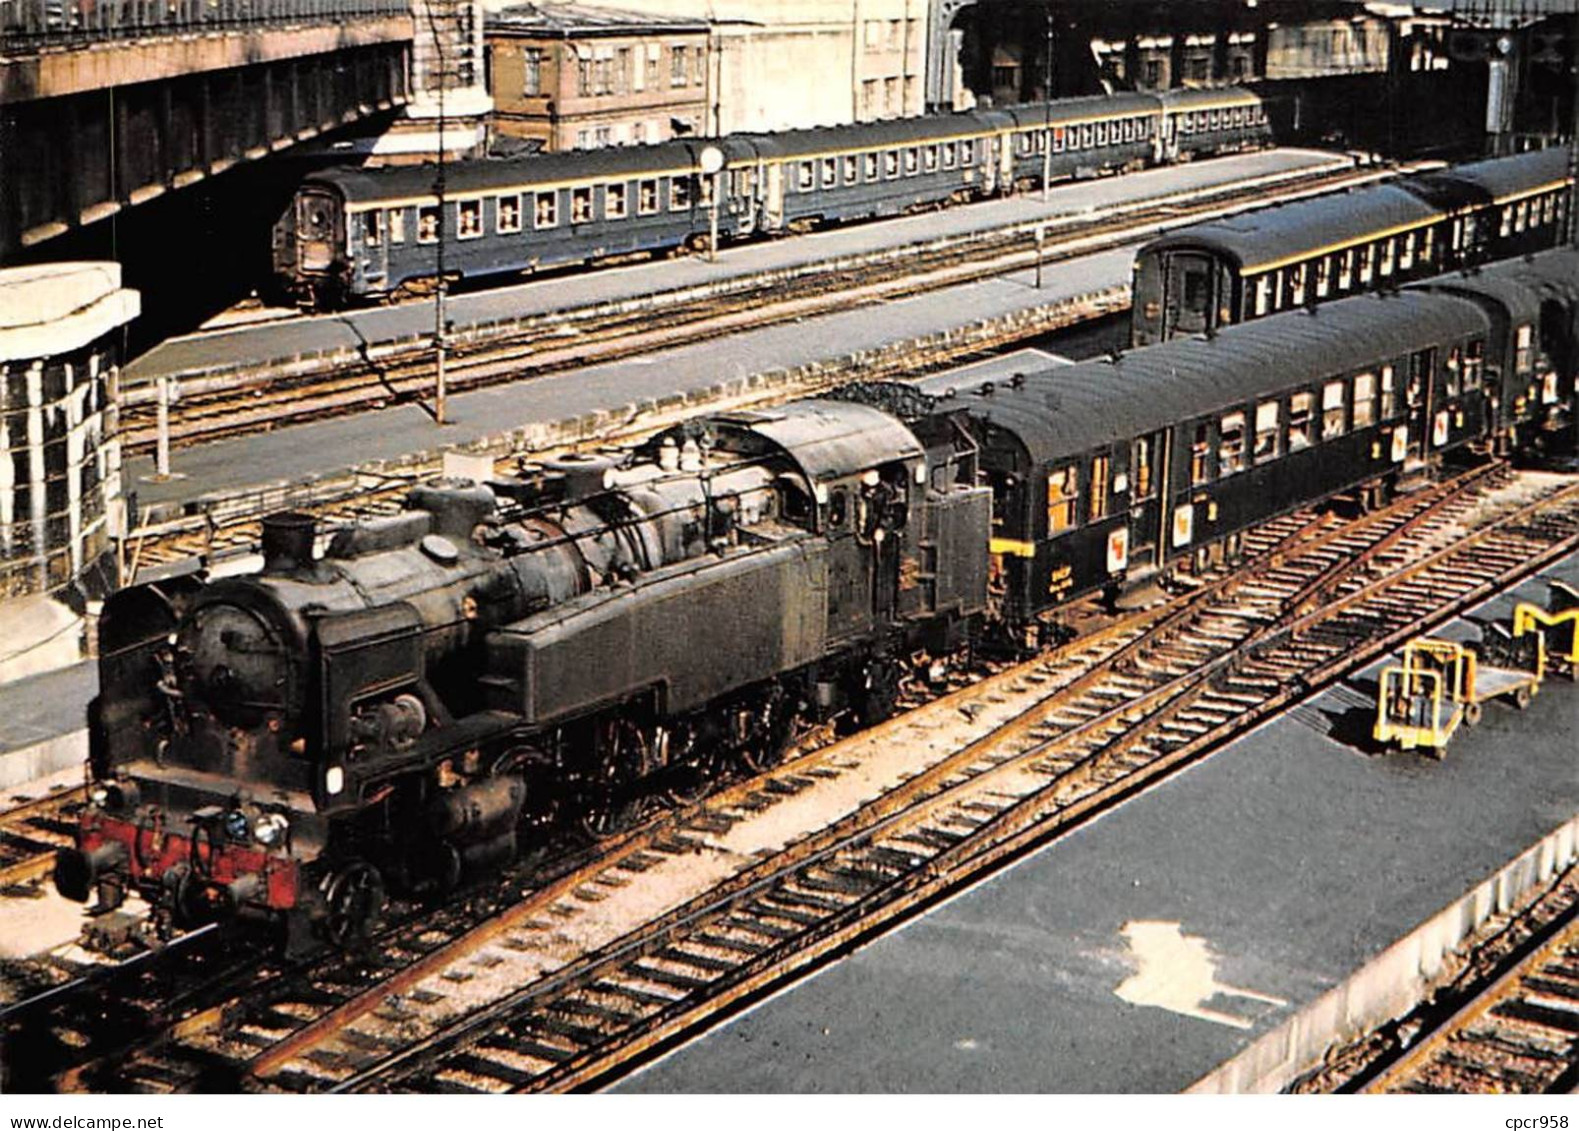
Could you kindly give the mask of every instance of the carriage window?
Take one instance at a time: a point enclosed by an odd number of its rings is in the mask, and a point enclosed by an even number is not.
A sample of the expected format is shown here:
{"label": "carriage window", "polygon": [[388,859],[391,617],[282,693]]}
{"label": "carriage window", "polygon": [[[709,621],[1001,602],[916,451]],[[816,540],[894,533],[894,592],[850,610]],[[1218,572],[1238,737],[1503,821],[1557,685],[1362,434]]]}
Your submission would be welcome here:
{"label": "carriage window", "polygon": [[404,209],[395,209],[388,212],[388,234],[389,242],[393,244],[405,243],[406,234],[406,214]]}
{"label": "carriage window", "polygon": [[1480,339],[1474,339],[1466,344],[1464,368],[1464,387],[1466,391],[1480,386],[1483,378],[1484,360],[1484,342]]}
{"label": "carriage window", "polygon": [[843,178],[845,184],[854,184],[858,181],[859,167],[857,158],[853,155],[846,155],[843,159]]}
{"label": "carriage window", "polygon": [[1134,488],[1134,498],[1138,500],[1149,498],[1152,494],[1153,478],[1151,444],[1149,439],[1143,438],[1134,441],[1131,451],[1131,461],[1130,465]]}
{"label": "carriage window", "polygon": [[904,171],[907,176],[916,175],[919,165],[919,159],[918,150],[914,147],[907,147],[904,151]]}
{"label": "carriage window", "polygon": [[833,529],[838,529],[844,527],[848,514],[848,494],[843,488],[833,491],[828,508],[828,526]]}
{"label": "carriage window", "polygon": [[1328,382],[1323,388],[1323,411],[1322,440],[1328,440],[1343,436],[1346,430],[1345,397],[1346,388],[1343,380]]}
{"label": "carriage window", "polygon": [[658,209],[658,185],[656,180],[648,180],[639,181],[638,211],[640,215],[650,215],[656,213]]}
{"label": "carriage window", "polygon": [[815,186],[814,169],[812,161],[802,161],[797,164],[797,186],[800,191],[809,191]]}
{"label": "carriage window", "polygon": [[1282,310],[1286,304],[1288,292],[1285,286],[1285,271],[1281,268],[1272,273],[1272,309],[1277,310]]}
{"label": "carriage window", "polygon": [[885,178],[896,178],[899,174],[899,155],[897,150],[888,150],[883,152],[883,173]]}
{"label": "carriage window", "polygon": [[537,192],[535,200],[534,226],[539,229],[554,227],[557,223],[557,191]]}
{"label": "carriage window", "polygon": [[1195,132],[1194,113],[1186,113],[1180,117],[1180,125],[1183,133],[1188,134]]}
{"label": "carriage window", "polygon": [[1292,301],[1294,305],[1304,305],[1307,295],[1307,278],[1309,268],[1308,264],[1299,264],[1291,271]]}
{"label": "carriage window", "polygon": [[1245,415],[1241,411],[1224,415],[1220,421],[1218,452],[1219,476],[1226,477],[1243,470],[1245,466]]}
{"label": "carriage window", "polygon": [[1373,374],[1363,373],[1355,377],[1353,383],[1353,426],[1356,430],[1371,426],[1375,421],[1376,400],[1375,395],[1375,378]]}
{"label": "carriage window", "polygon": [[971,139],[960,142],[960,160],[962,164],[968,165],[974,162],[974,143]]}
{"label": "carriage window", "polygon": [[1349,249],[1343,252],[1340,262],[1338,284],[1340,291],[1347,291],[1353,287],[1355,253],[1353,249]]}
{"label": "carriage window", "polygon": [[1066,133],[1064,127],[1055,127],[1052,132],[1052,150],[1054,154],[1064,152],[1066,145]]}
{"label": "carriage window", "polygon": [[1374,273],[1373,267],[1375,248],[1371,245],[1365,245],[1359,249],[1358,255],[1359,259],[1359,280],[1362,285],[1368,285],[1373,281]]}
{"label": "carriage window", "polygon": [[1209,127],[1213,130],[1217,130],[1221,128],[1222,122],[1221,110],[1211,110],[1209,116]]}
{"label": "carriage window", "polygon": [[692,195],[690,178],[685,177],[676,177],[671,180],[670,191],[670,210],[675,211],[682,211],[688,209],[691,205]]}
{"label": "carriage window", "polygon": [[1047,516],[1049,536],[1056,535],[1072,528],[1075,524],[1075,509],[1078,496],[1078,486],[1077,469],[1072,465],[1050,472],[1048,479]]}
{"label": "carriage window", "polygon": [[1080,147],[1083,149],[1089,149],[1093,147],[1095,133],[1093,124],[1085,124],[1080,127]]}
{"label": "carriage window", "polygon": [[1397,395],[1395,381],[1395,369],[1391,365],[1382,367],[1381,376],[1381,406],[1380,413],[1382,419],[1390,419],[1397,415]]}
{"label": "carriage window", "polygon": [[1108,503],[1110,468],[1110,457],[1106,455],[1093,457],[1088,494],[1088,520],[1093,522],[1105,518],[1108,512]]}
{"label": "carriage window", "polygon": [[1095,141],[1098,146],[1104,146],[1108,144],[1109,132],[1108,122],[1101,122],[1096,125],[1095,130]]}
{"label": "carriage window", "polygon": [[1209,462],[1210,440],[1209,426],[1204,423],[1196,424],[1191,450],[1191,485],[1198,486],[1210,482],[1211,476]]}
{"label": "carriage window", "polygon": [[573,189],[571,202],[572,223],[584,223],[593,220],[593,198],[591,186]]}
{"label": "carriage window", "polygon": [[1422,262],[1428,264],[1434,260],[1435,254],[1435,230],[1427,228],[1421,235],[1419,255]]}
{"label": "carriage window", "polygon": [[1394,273],[1396,249],[1394,240],[1390,238],[1383,241],[1380,246],[1380,275],[1384,278],[1389,277]]}
{"label": "carriage window", "polygon": [[1332,262],[1330,257],[1324,255],[1315,263],[1316,277],[1316,293],[1318,298],[1324,298],[1329,296],[1331,292],[1332,276]]}
{"label": "carriage window", "polygon": [[946,142],[941,147],[942,164],[945,169],[951,169],[955,167],[956,163],[956,149],[955,144],[951,142]]}
{"label": "carriage window", "polygon": [[922,156],[923,170],[928,173],[936,172],[938,168],[938,149],[936,145],[930,145],[921,150]]}
{"label": "carriage window", "polygon": [[522,228],[521,199],[518,194],[496,197],[496,228],[499,233],[504,234],[520,232]]}
{"label": "carriage window", "polygon": [[482,203],[479,199],[472,201],[463,201],[458,203],[458,238],[467,239],[480,237],[483,233],[482,214]]}
{"label": "carriage window", "polygon": [[1505,206],[1501,209],[1500,218],[1500,236],[1506,238],[1512,234],[1513,216],[1514,211],[1512,206]]}
{"label": "carriage window", "polygon": [[1525,324],[1518,327],[1516,333],[1515,373],[1526,374],[1533,368],[1534,361],[1533,338],[1533,326]]}
{"label": "carriage window", "polygon": [[1257,277],[1255,281],[1255,312],[1257,316],[1267,315],[1271,310],[1272,288],[1273,277],[1267,273]]}
{"label": "carriage window", "polygon": [[417,242],[421,244],[436,243],[438,239],[439,225],[439,211],[437,206],[419,206],[418,215]]}
{"label": "carriage window", "polygon": [[1417,233],[1410,232],[1401,237],[1398,261],[1398,265],[1401,270],[1409,270],[1414,266],[1417,237]]}
{"label": "carriage window", "polygon": [[1314,395],[1306,391],[1292,395],[1289,404],[1289,424],[1288,447],[1290,453],[1308,448],[1311,444],[1311,420]]}
{"label": "carriage window", "polygon": [[864,179],[869,182],[877,180],[878,175],[878,159],[876,153],[868,153],[863,155]]}
{"label": "carriage window", "polygon": [[1445,364],[1444,395],[1449,398],[1458,397],[1461,393],[1463,388],[1462,379],[1462,354],[1460,349],[1455,346],[1448,353]]}
{"label": "carriage window", "polygon": [[1280,418],[1280,405],[1276,400],[1258,405],[1256,409],[1256,424],[1254,458],[1257,464],[1277,458],[1281,453]]}
{"label": "carriage window", "polygon": [[1523,201],[1518,204],[1516,212],[1515,229],[1518,233],[1526,230],[1528,226],[1530,209],[1528,201]]}
{"label": "carriage window", "polygon": [[823,187],[830,188],[837,185],[839,172],[837,159],[832,157],[822,158],[821,167],[821,181]]}
{"label": "carriage window", "polygon": [[610,220],[617,219],[623,219],[627,213],[627,186],[623,183],[618,183],[605,186],[604,208],[605,218]]}
{"label": "carriage window", "polygon": [[383,221],[383,213],[379,211],[373,211],[364,214],[363,219],[365,245],[369,247],[378,247],[382,244]]}

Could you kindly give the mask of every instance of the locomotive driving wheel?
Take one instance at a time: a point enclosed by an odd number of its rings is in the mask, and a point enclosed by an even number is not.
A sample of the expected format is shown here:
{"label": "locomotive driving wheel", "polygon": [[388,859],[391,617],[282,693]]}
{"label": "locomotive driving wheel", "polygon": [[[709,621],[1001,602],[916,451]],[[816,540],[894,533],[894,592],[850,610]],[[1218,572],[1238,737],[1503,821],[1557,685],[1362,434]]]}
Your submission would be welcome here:
{"label": "locomotive driving wheel", "polygon": [[739,737],[735,753],[742,767],[753,775],[772,768],[783,762],[793,742],[795,735],[796,709],[783,688],[775,688],[751,715],[744,734]]}
{"label": "locomotive driving wheel", "polygon": [[583,785],[576,806],[576,824],[584,835],[595,841],[606,840],[627,831],[640,823],[647,813],[646,798],[640,793],[640,785],[649,767],[651,746],[648,733],[638,722],[627,718],[614,718],[598,724],[595,738],[595,767],[592,778]]}
{"label": "locomotive driving wheel", "polygon": [[366,942],[384,906],[385,892],[383,880],[376,868],[364,862],[355,862],[330,875],[323,884],[325,910],[324,933],[329,942],[340,948],[352,949]]}

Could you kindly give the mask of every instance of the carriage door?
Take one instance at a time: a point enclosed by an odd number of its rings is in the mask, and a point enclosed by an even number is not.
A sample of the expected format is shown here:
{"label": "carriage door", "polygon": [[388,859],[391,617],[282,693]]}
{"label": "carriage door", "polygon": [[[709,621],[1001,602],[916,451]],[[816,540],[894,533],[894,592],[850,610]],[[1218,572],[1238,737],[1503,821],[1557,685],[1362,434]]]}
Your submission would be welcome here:
{"label": "carriage door", "polygon": [[333,197],[327,193],[315,191],[303,191],[297,197],[296,236],[299,269],[320,272],[329,270],[334,261],[337,208]]}
{"label": "carriage door", "polygon": [[1160,564],[1157,540],[1162,536],[1161,499],[1167,432],[1161,431],[1131,441],[1128,468],[1126,473],[1130,507],[1130,520],[1128,524],[1127,568],[1134,573],[1148,570]]}
{"label": "carriage door", "polygon": [[1163,340],[1203,333],[1214,326],[1216,308],[1214,263],[1203,255],[1176,253],[1167,257],[1163,299]]}
{"label": "carriage door", "polygon": [[1433,430],[1432,407],[1435,403],[1435,378],[1436,350],[1424,349],[1410,355],[1404,392],[1407,433],[1406,465],[1414,467],[1424,460],[1431,448],[1431,435]]}
{"label": "carriage door", "polygon": [[783,230],[785,213],[784,202],[784,161],[775,161],[764,166],[763,205],[764,224],[767,232],[778,232]]}

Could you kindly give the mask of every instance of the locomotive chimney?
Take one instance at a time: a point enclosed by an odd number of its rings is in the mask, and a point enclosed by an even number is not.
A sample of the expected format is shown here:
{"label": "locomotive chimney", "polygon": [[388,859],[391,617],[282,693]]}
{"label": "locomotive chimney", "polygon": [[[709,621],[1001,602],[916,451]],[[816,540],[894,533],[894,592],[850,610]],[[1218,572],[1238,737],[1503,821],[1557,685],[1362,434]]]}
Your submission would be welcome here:
{"label": "locomotive chimney", "polygon": [[299,512],[279,512],[266,516],[262,521],[262,549],[265,573],[288,573],[298,570],[312,568],[316,521],[312,515]]}

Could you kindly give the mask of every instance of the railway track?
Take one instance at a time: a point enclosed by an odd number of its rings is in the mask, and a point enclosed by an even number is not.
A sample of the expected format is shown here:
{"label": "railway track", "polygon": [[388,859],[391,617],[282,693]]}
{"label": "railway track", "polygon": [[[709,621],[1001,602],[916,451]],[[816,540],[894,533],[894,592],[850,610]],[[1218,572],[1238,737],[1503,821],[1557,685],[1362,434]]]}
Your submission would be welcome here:
{"label": "railway track", "polygon": [[[1062,217],[1050,222],[1025,223],[842,260],[750,275],[721,284],[516,320],[506,325],[459,332],[451,337],[447,371],[450,390],[457,392],[651,352],[655,350],[972,282],[1029,266],[1039,255],[1049,264],[1104,250],[1169,228],[1253,206],[1331,191],[1375,180],[1377,172],[1349,168],[1293,178],[1282,175],[1203,194],[1117,209],[1108,218]],[[170,438],[177,445],[272,429],[282,424],[420,399],[430,391],[432,341],[417,337],[388,347],[365,346],[360,354],[327,366],[303,362],[245,375],[227,374],[181,380],[181,397],[171,409]],[[151,450],[156,440],[157,390],[146,384],[126,391],[121,417],[124,446],[129,453]],[[1037,230],[1052,239],[1038,251]]]}
{"label": "railway track", "polygon": [[380,943],[377,962],[334,961],[254,985],[244,998],[212,1004],[68,1074],[59,1085],[180,1090],[221,1078],[265,1089],[563,1089],[593,1085],[731,1009],[1215,748],[1223,740],[1381,653],[1428,621],[1449,615],[1579,544],[1579,488],[1551,477],[1513,477],[1492,468],[1417,493],[1352,523],[1309,511],[1273,522],[1247,540],[1248,566],[1204,579],[1200,589],[1120,618],[1063,649],[945,697],[881,727],[725,789],[694,809],[668,814],[516,900],[485,901],[466,915],[410,925],[415,941]]}
{"label": "railway track", "polygon": [[1533,931],[1464,1002],[1415,1034],[1410,1045],[1369,1066],[1366,1081],[1357,1090],[1369,1093],[1487,1093],[1510,1094],[1569,1093],[1579,1089],[1579,871],[1572,870],[1533,910]]}
{"label": "railway track", "polygon": [[51,870],[56,849],[74,843],[74,817],[86,802],[86,786],[59,790],[26,800],[0,812],[0,891],[40,879]]}

